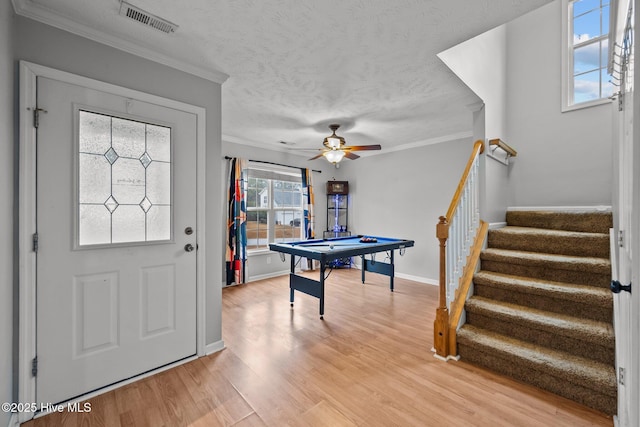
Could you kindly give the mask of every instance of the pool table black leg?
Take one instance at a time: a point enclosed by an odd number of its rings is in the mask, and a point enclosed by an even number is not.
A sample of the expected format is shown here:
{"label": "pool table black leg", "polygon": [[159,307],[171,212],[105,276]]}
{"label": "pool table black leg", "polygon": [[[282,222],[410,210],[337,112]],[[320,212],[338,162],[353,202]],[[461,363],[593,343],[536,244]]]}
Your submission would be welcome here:
{"label": "pool table black leg", "polygon": [[320,296],[319,309],[320,319],[323,320],[324,308],[324,291],[325,285],[324,287],[325,275],[325,266],[324,262],[321,262],[320,273]]}
{"label": "pool table black leg", "polygon": [[290,304],[292,308],[294,304],[294,291],[293,280],[293,276],[295,272],[295,255],[291,254],[290,257],[291,261],[290,282]]}
{"label": "pool table black leg", "polygon": [[390,267],[391,271],[390,278],[390,291],[393,292],[394,290],[394,250],[391,250],[390,259]]}
{"label": "pool table black leg", "polygon": [[365,282],[365,274],[366,266],[365,255],[362,255],[361,258],[361,267],[362,265],[361,272],[361,277],[362,283],[364,286]]}

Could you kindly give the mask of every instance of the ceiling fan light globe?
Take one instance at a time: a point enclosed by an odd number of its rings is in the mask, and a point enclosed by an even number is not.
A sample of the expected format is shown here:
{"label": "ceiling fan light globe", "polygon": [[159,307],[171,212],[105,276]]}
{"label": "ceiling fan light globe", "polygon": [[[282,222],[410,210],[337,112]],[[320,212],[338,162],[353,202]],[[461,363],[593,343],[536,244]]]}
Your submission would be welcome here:
{"label": "ceiling fan light globe", "polygon": [[330,136],[332,137],[327,137],[327,146],[333,149],[336,149],[340,147],[341,145],[341,140],[337,137],[336,137]]}
{"label": "ceiling fan light globe", "polygon": [[334,164],[338,163],[342,160],[345,155],[345,152],[341,150],[332,150],[324,153],[325,158],[330,162]]}

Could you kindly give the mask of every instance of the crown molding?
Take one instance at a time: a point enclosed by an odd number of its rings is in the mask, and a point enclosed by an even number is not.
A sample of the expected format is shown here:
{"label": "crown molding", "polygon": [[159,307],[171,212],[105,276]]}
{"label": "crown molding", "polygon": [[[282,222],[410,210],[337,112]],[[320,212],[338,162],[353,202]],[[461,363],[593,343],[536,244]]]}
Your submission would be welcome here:
{"label": "crown molding", "polygon": [[43,23],[79,36],[114,48],[170,67],[222,85],[228,78],[228,75],[220,71],[189,64],[171,57],[120,38],[73,21],[49,9],[28,0],[11,0],[16,14]]}
{"label": "crown molding", "polygon": [[[273,151],[281,152],[294,155],[297,155],[301,157],[309,157],[309,153],[305,153],[304,150],[291,150],[286,146],[266,145],[263,143],[229,135],[222,134],[222,141],[224,142],[248,146]],[[308,149],[311,151],[314,149]]]}
{"label": "crown molding", "polygon": [[378,155],[398,151],[402,151],[410,149],[418,148],[430,145],[453,141],[462,139],[471,138],[473,137],[473,132],[469,131],[467,132],[463,132],[441,136],[439,137],[431,138],[410,143],[403,144],[384,150],[384,152],[376,152],[370,154],[372,155]]}
{"label": "crown molding", "polygon": [[[364,157],[371,157],[398,151],[402,151],[440,143],[448,142],[473,137],[473,133],[470,131],[468,132],[462,132],[410,143],[404,144],[379,151],[371,152],[367,152]],[[222,135],[222,140],[227,142],[255,147],[273,151],[285,152],[290,154],[308,157],[308,153],[303,155],[303,151],[286,149],[286,146],[283,147],[268,145],[254,141],[228,135]]]}

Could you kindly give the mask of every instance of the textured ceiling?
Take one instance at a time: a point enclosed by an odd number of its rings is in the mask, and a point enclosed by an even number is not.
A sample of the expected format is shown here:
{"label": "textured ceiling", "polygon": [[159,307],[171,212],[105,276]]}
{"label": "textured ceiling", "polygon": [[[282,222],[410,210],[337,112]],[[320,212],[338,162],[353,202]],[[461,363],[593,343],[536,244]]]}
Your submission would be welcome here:
{"label": "textured ceiling", "polygon": [[343,124],[338,134],[345,137],[348,145],[381,144],[384,150],[471,133],[471,111],[466,107],[479,99],[452,74],[437,57],[437,53],[545,4],[550,0],[315,0],[187,0],[130,0],[135,6],[180,25],[175,34],[167,35],[119,16],[120,0],[13,0],[18,13],[97,39],[103,39],[116,46],[135,46],[158,57],[169,58],[187,69],[221,72],[230,76],[223,85],[222,133],[225,140],[278,149],[285,148],[278,141],[293,143],[295,148],[307,147],[320,148],[323,137],[329,134],[328,123]]}

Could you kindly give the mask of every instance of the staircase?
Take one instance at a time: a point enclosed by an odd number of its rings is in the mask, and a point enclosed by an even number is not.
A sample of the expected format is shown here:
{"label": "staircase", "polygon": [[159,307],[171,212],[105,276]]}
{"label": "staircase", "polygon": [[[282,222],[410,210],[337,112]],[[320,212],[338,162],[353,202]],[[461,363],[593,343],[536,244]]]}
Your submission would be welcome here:
{"label": "staircase", "polygon": [[457,333],[458,349],[461,360],[481,366],[565,397],[607,414],[615,415],[617,405],[617,391],[615,369],[615,343],[612,323],[613,305],[610,291],[609,230],[612,225],[612,214],[603,212],[566,213],[539,211],[508,211],[506,227],[488,232],[488,248],[481,253],[481,270],[474,277],[474,295],[465,303],[466,323]]}

